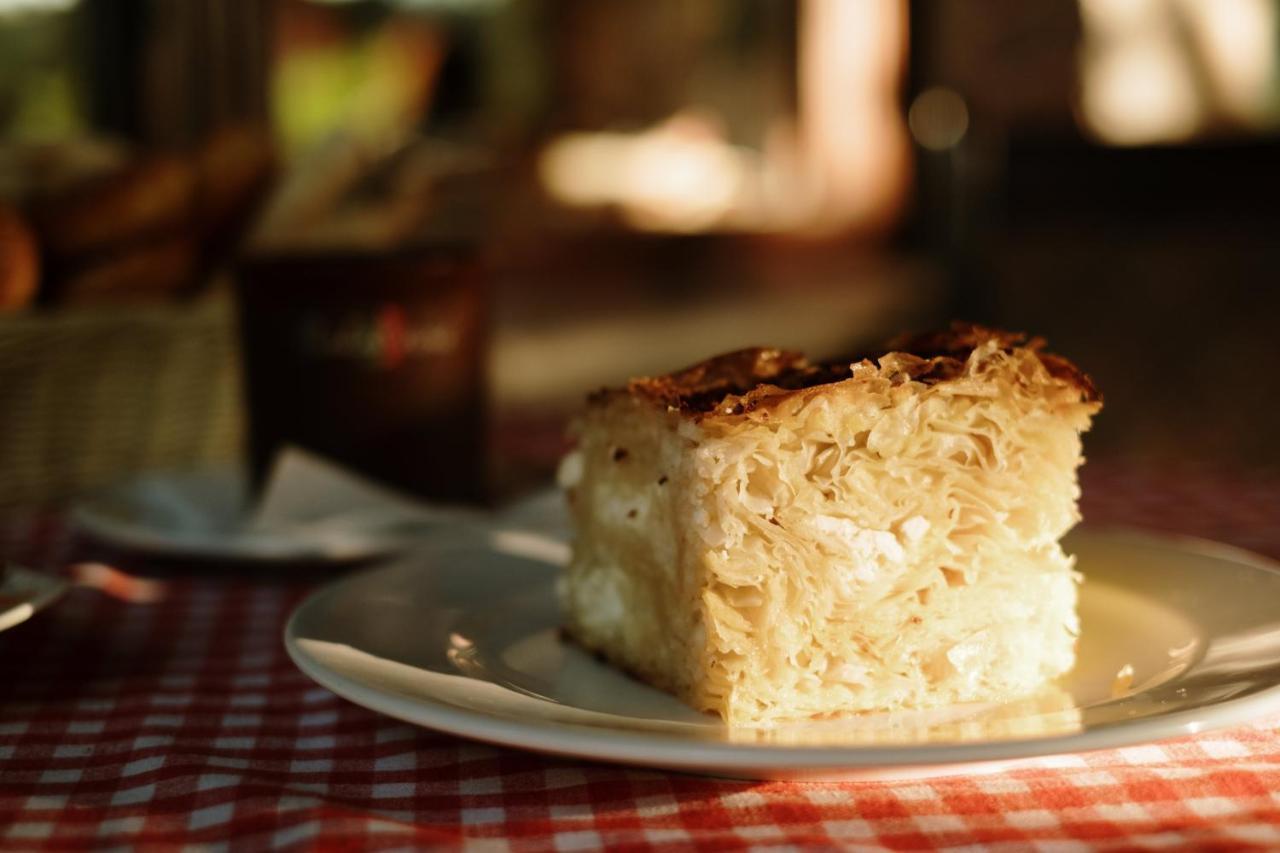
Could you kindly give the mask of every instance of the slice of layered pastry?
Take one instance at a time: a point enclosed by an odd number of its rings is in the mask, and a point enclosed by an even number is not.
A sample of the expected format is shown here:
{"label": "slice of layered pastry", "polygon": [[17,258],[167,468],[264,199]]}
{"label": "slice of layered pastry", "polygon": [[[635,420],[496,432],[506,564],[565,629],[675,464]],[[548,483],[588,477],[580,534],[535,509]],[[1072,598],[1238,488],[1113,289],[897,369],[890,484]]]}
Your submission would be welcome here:
{"label": "slice of layered pastry", "polygon": [[1008,700],[1028,695],[1074,666],[1077,579],[1058,540],[1076,523],[1081,439],[1102,402],[1089,379],[1071,364],[1021,335],[958,324],[946,332],[898,340],[874,356],[813,365],[796,353],[753,348],[720,356],[670,375],[632,380],[625,388],[595,393],[576,427],[577,448],[563,460],[560,472],[576,528],[576,542],[561,587],[568,635],[614,664],[733,725],[755,725],[864,711]]}

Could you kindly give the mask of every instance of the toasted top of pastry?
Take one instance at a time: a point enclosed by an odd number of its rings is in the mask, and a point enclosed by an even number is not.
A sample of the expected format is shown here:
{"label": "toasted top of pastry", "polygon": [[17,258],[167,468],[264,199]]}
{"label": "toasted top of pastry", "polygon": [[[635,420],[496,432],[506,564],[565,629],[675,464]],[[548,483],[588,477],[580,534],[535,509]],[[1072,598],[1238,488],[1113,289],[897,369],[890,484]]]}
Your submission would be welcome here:
{"label": "toasted top of pastry", "polygon": [[1079,402],[1096,403],[1103,399],[1090,378],[1067,359],[1044,351],[1044,339],[956,321],[948,330],[895,338],[881,349],[822,363],[811,363],[799,352],[762,347],[747,348],[714,357],[666,375],[632,379],[625,388],[599,390],[589,398],[592,404],[603,404],[622,395],[657,405],[698,420],[722,415],[737,416],[771,408],[821,386],[870,379],[889,379],[895,384],[910,381],[931,385],[957,381],[969,376],[966,367],[976,350],[986,355],[1022,353],[1032,355],[1043,369],[1042,376],[1026,378],[1058,387]]}

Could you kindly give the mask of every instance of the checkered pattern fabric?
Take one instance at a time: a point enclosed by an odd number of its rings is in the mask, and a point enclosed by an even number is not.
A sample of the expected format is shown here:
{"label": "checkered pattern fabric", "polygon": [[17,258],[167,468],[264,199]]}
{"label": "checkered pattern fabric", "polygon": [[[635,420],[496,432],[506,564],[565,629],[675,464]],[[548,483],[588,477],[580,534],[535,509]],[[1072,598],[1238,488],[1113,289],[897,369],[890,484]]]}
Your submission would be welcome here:
{"label": "checkered pattern fabric", "polygon": [[[1280,720],[1148,746],[1044,759],[1006,773],[905,782],[767,783],[728,781],[571,762],[497,748],[409,727],[347,703],[310,682],[290,664],[279,641],[286,614],[306,594],[307,586],[198,575],[144,582],[101,566],[85,568],[97,588],[79,587],[52,610],[0,635],[0,847],[15,849],[197,846],[202,849],[280,847],[418,848],[435,845],[518,850],[829,847],[1087,850],[1117,848],[1280,849]],[[1280,556],[1280,479],[1252,479],[1197,472],[1142,473],[1093,465],[1086,478],[1086,511],[1090,522],[1130,524],[1211,537]],[[59,565],[72,557],[55,518],[35,524],[10,522],[7,532],[9,552]]]}

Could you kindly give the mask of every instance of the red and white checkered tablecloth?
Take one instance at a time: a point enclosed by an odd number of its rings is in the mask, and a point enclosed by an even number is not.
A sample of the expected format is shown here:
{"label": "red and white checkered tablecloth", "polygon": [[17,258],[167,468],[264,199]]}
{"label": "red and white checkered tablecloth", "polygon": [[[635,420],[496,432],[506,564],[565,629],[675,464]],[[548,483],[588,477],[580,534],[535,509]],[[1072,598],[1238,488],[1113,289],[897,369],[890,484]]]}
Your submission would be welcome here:
{"label": "red and white checkered tablecloth", "polygon": [[[728,781],[565,761],[468,742],[399,723],[343,701],[308,680],[290,664],[280,642],[283,621],[309,585],[199,574],[142,584],[97,570],[106,592],[80,587],[50,611],[0,635],[0,846],[8,849],[196,846],[201,849],[284,847],[418,848],[436,845],[502,849],[821,847],[1087,850],[1102,848],[1280,849],[1280,720],[1148,746],[1047,759],[1001,774],[900,782],[796,783]],[[1151,473],[1094,465],[1085,476],[1087,519],[1203,535],[1280,557],[1280,481],[1191,471]],[[72,557],[55,518],[35,524],[8,524],[9,549],[54,565]]]}

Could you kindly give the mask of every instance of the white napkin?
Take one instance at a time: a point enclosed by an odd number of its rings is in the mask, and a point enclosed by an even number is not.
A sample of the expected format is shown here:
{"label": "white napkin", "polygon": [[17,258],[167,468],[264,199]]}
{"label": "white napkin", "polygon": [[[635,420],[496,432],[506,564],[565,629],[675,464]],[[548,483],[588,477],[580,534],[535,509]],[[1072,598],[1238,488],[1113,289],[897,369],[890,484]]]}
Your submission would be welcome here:
{"label": "white napkin", "polygon": [[553,492],[540,493],[494,513],[462,507],[427,503],[367,479],[309,451],[289,446],[279,454],[261,496],[251,513],[245,531],[256,536],[285,537],[293,541],[308,541],[320,547],[324,553],[387,552],[402,549],[427,536],[437,539],[450,534],[494,533],[498,531],[536,533],[563,541],[569,537],[561,496]]}
{"label": "white napkin", "polygon": [[252,503],[246,475],[238,468],[152,473],[119,484],[73,507],[75,523],[101,540],[148,552],[250,560],[352,560],[388,554],[429,542],[435,545],[504,535],[564,543],[570,538],[563,499],[551,489],[494,512],[458,506],[428,503],[373,482],[325,458],[291,446],[278,455],[259,500]]}
{"label": "white napkin", "polygon": [[290,446],[281,451],[274,462],[265,487],[250,516],[249,529],[268,530],[319,522],[342,523],[345,518],[369,523],[421,522],[444,523],[480,523],[486,514],[478,510],[429,504],[367,479],[307,450]]}

